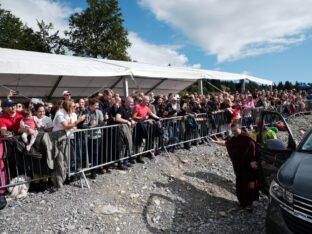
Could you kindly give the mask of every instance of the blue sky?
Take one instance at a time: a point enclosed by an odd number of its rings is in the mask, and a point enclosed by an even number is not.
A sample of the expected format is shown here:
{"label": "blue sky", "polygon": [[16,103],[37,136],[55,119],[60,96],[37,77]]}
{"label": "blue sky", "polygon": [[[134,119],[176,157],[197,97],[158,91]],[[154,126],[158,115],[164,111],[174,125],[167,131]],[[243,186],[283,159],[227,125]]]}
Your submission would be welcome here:
{"label": "blue sky", "polygon": [[[129,32],[129,36],[132,46],[128,51],[132,59],[142,62],[164,65],[169,63],[178,66],[191,66],[199,68],[239,73],[244,73],[276,82],[288,80],[292,82],[312,82],[311,76],[312,70],[311,62],[312,42],[311,36],[312,18],[310,11],[312,4],[312,0],[277,0],[273,2],[268,0],[257,0],[253,1],[237,0],[229,1],[223,0],[120,0],[119,4],[125,21],[124,26]],[[61,1],[43,0],[0,0],[3,8],[10,10],[31,27],[35,27],[35,19],[43,19],[54,24],[56,29],[65,30],[67,26],[66,20],[73,11],[80,11],[87,7],[85,0],[65,0]]]}

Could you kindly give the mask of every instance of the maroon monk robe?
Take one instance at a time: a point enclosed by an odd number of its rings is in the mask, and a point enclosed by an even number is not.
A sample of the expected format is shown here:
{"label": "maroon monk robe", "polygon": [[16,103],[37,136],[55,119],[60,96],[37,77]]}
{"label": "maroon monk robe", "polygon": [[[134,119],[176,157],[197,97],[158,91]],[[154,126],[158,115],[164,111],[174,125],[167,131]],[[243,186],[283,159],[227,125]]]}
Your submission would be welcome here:
{"label": "maroon monk robe", "polygon": [[226,147],[234,168],[234,172],[236,176],[236,191],[238,200],[241,206],[251,206],[253,201],[258,200],[259,196],[258,188],[257,183],[257,170],[251,168],[250,163],[252,161],[256,161],[255,152],[255,143],[253,139],[245,133],[243,132],[238,136],[234,136],[230,138],[226,141]]}

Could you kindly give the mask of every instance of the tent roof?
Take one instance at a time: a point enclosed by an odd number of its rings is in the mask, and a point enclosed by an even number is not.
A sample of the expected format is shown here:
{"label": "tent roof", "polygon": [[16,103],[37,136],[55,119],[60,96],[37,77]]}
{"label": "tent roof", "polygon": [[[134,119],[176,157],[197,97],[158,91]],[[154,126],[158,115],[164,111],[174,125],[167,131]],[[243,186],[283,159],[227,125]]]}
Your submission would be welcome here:
{"label": "tent roof", "polygon": [[60,55],[27,51],[0,48],[0,96],[5,96],[8,89],[19,90],[22,95],[30,97],[40,97],[57,98],[62,97],[62,90],[70,90],[74,96],[88,96],[105,88],[112,88],[117,92],[122,93],[123,87],[123,77],[128,76],[129,90],[130,94],[133,90],[141,90],[147,93],[152,91],[156,94],[176,93],[184,89],[192,84],[197,80],[203,78],[225,80],[254,79],[255,82],[266,82],[266,84],[272,84],[272,82],[257,78],[244,75],[199,69],[195,69],[184,67],[179,67],[159,66],[140,63],[90,58]]}
{"label": "tent roof", "polygon": [[275,83],[272,81],[268,80],[251,76],[250,75],[234,73],[224,72],[212,70],[199,69],[191,68],[180,67],[179,69],[187,69],[192,71],[197,72],[201,74],[202,78],[209,79],[224,80],[228,81],[233,80],[247,80],[262,84],[267,85],[272,85]]}
{"label": "tent roof", "polygon": [[102,59],[93,59],[107,64],[114,65],[119,67],[123,67],[129,70],[133,76],[137,77],[152,78],[159,78],[178,79],[197,80],[203,78],[202,74],[200,72],[194,71],[190,69],[178,69],[177,67],[165,66],[161,66],[142,63],[125,61],[110,60]]}

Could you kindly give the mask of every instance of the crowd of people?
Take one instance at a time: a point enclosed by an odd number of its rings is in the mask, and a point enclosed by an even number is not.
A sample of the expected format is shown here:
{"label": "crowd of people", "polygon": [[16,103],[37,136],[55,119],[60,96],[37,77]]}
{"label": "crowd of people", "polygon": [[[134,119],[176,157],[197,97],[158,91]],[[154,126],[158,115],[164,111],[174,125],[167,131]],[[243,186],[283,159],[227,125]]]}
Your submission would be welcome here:
{"label": "crowd of people", "polygon": [[[252,114],[256,108],[273,109],[285,114],[290,114],[300,111],[311,110],[312,104],[312,93],[300,90],[277,90],[271,91],[259,90],[233,93],[223,92],[213,93],[204,95],[195,93],[182,95],[174,94],[163,95],[145,94],[141,92],[137,92],[130,96],[122,98],[119,94],[107,89],[102,92],[98,92],[88,98],[73,99],[70,91],[64,90],[62,99],[53,104],[34,97],[24,102],[16,102],[14,97],[16,93],[11,90],[5,99],[1,101],[0,119],[1,138],[8,139],[14,135],[19,136],[24,145],[24,152],[30,152],[38,136],[43,133],[50,133],[63,131],[68,138],[77,129],[92,129],[98,127],[114,125],[127,126],[122,129],[124,140],[108,140],[109,144],[116,144],[126,141],[128,153],[123,152],[124,156],[118,156],[114,161],[132,153],[132,147],[137,148],[145,143],[142,138],[134,137],[130,130],[134,128],[143,135],[146,122],[150,125],[164,119],[180,116],[196,116],[203,113],[207,114],[212,131],[218,132],[217,125],[213,115],[220,112],[225,113],[227,124],[231,126],[241,125],[251,127],[254,122]],[[90,133],[88,143],[71,139],[75,147],[87,143],[88,147],[91,167],[105,162],[92,157],[95,151],[99,155],[104,153],[99,151],[104,137],[103,133],[97,130]],[[133,163],[145,163],[140,154],[133,158],[118,161],[118,169],[126,170]],[[6,176],[2,169],[1,174],[1,185],[6,184]],[[76,148],[72,151],[76,152],[75,161],[82,157]],[[155,157],[157,146],[155,150],[149,151],[149,157]],[[95,178],[98,170],[91,170],[91,177]],[[177,132],[179,127],[175,125],[170,132]],[[102,172],[111,170],[106,166],[101,168]],[[155,140],[154,135],[150,143],[154,146]],[[128,138],[133,138],[134,146],[130,143]],[[190,144],[184,144],[185,148],[189,149]],[[6,167],[1,159],[1,168]],[[1,156],[3,155],[3,148],[1,144]],[[157,123],[155,128],[162,128]],[[135,143],[140,140],[140,144]],[[0,189],[0,193],[5,192]]]}
{"label": "crowd of people", "polygon": [[[272,91],[258,90],[254,92],[234,93],[221,92],[212,94],[202,95],[196,93],[192,94],[186,94],[181,97],[177,94],[160,95],[154,96],[153,92],[146,95],[142,92],[135,93],[131,96],[122,99],[118,93],[114,93],[113,90],[106,90],[97,93],[88,98],[84,98],[72,99],[70,91],[65,90],[63,93],[63,98],[54,104],[45,102],[41,99],[33,98],[26,102],[15,103],[14,98],[15,91],[10,91],[6,100],[2,100],[0,112],[0,121],[1,135],[5,137],[12,135],[21,135],[28,152],[36,139],[38,132],[46,132],[64,130],[70,135],[71,130],[123,123],[133,127],[137,122],[151,118],[155,120],[190,114],[206,113],[210,114],[222,111],[227,111],[229,124],[240,123],[245,126],[250,126],[252,123],[252,110],[258,107],[277,110],[282,113],[289,114],[311,108],[312,94],[301,90],[276,90]],[[214,125],[213,118],[211,123]]]}

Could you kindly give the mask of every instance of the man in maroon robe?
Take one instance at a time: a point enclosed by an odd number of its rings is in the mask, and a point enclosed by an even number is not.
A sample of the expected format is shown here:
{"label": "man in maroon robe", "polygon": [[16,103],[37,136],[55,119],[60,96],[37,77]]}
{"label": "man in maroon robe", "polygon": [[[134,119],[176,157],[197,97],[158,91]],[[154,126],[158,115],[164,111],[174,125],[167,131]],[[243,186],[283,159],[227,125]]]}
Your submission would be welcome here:
{"label": "man in maroon robe", "polygon": [[245,132],[240,129],[237,124],[231,126],[232,133],[233,135],[224,141],[216,140],[211,139],[212,142],[221,145],[226,146],[228,153],[233,165],[234,172],[236,176],[236,192],[239,203],[240,206],[245,207],[251,208],[252,202],[259,199],[258,181],[257,174],[257,160],[255,150],[256,145],[254,140]]}

